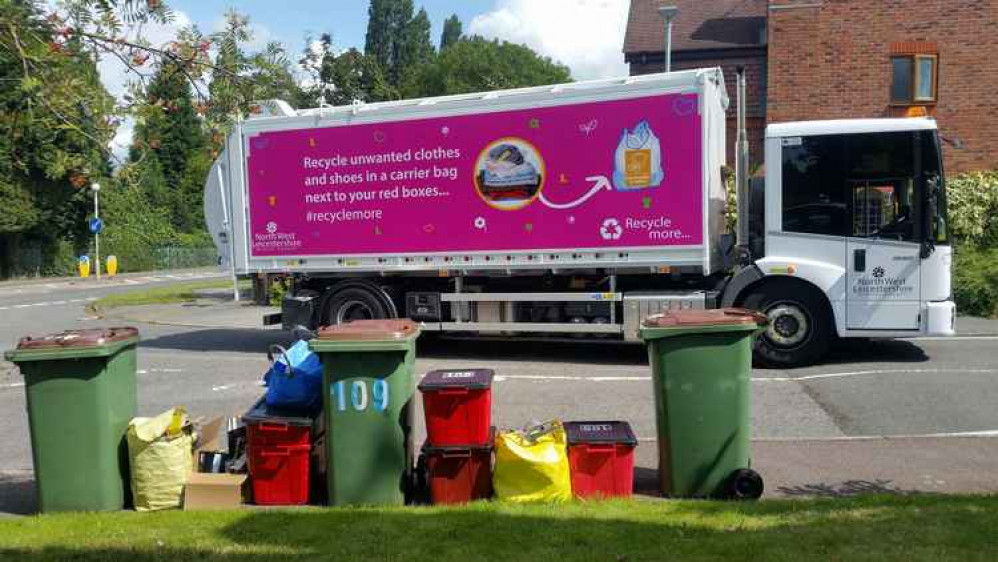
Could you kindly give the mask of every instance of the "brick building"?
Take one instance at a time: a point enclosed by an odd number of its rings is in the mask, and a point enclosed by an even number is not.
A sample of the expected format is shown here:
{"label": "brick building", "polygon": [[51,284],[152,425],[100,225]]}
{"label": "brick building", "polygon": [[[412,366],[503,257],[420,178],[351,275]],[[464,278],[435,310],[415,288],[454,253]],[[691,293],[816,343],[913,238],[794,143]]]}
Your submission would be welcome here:
{"label": "brick building", "polygon": [[[630,75],[664,72],[664,54],[665,34],[663,21],[658,12],[659,5],[677,5],[680,10],[678,18],[674,20],[672,68],[676,70],[720,66],[724,72],[727,90],[732,102],[728,114],[728,164],[734,166],[733,147],[736,131],[735,113],[736,67],[745,66],[747,80],[746,123],[752,147],[759,147],[763,137],[766,121],[767,54],[766,43],[766,0],[631,0],[630,10],[624,44],[625,61],[630,64]],[[762,151],[754,149],[751,156],[754,164],[762,161]]]}
{"label": "brick building", "polygon": [[[673,4],[680,8],[673,30],[674,68],[720,65],[728,75],[736,64],[745,64],[749,71],[749,117],[755,125],[796,120],[931,115],[939,122],[948,174],[998,167],[998,107],[989,95],[998,84],[998,0],[709,0],[632,0],[624,51],[633,75],[663,69],[664,25],[657,11],[659,5]],[[752,131],[754,160],[758,160],[760,132]],[[729,94],[734,95],[733,83],[729,82]],[[756,37],[749,29],[763,30]]]}

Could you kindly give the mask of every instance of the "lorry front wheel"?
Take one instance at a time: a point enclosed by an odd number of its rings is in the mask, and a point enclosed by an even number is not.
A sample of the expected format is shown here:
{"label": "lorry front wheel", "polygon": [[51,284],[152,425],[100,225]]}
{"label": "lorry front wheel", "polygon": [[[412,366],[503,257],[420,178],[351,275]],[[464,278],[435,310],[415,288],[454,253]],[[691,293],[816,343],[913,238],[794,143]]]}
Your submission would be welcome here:
{"label": "lorry front wheel", "polygon": [[379,295],[362,287],[347,287],[334,291],[327,302],[326,323],[330,325],[343,324],[354,320],[383,319],[391,317],[390,309]]}
{"label": "lorry front wheel", "polygon": [[770,321],[766,331],[757,338],[754,345],[754,354],[757,362],[764,366],[780,368],[803,366],[817,362],[826,354],[834,337],[831,313],[823,297],[814,290],[796,283],[771,282],[750,293],[743,302],[745,307],[763,312]]}

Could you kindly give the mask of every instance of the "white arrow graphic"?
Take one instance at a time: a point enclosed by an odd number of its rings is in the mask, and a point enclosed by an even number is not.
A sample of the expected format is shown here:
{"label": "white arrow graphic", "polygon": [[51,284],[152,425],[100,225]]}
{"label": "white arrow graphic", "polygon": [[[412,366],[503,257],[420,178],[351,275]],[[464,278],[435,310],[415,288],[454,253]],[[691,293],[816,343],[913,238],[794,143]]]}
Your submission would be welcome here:
{"label": "white arrow graphic", "polygon": [[608,178],[602,175],[586,177],[586,181],[594,182],[593,187],[584,195],[573,202],[561,204],[552,203],[546,199],[543,192],[540,194],[539,199],[547,206],[554,209],[567,209],[577,207],[591,198],[596,195],[599,191],[604,190],[611,191],[612,187]]}

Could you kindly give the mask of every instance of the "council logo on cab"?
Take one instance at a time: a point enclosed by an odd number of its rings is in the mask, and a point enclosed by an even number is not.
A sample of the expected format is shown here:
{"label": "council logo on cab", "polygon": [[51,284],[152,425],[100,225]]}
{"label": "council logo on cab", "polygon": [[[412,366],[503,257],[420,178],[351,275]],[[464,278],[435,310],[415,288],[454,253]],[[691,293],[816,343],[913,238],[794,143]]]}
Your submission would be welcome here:
{"label": "council logo on cab", "polygon": [[606,218],[602,223],[600,230],[600,235],[603,240],[619,240],[623,234],[623,230],[619,222],[614,218]]}
{"label": "council logo on cab", "polygon": [[271,221],[266,224],[266,229],[267,233],[272,234],[276,233],[278,229],[276,222],[272,221]]}

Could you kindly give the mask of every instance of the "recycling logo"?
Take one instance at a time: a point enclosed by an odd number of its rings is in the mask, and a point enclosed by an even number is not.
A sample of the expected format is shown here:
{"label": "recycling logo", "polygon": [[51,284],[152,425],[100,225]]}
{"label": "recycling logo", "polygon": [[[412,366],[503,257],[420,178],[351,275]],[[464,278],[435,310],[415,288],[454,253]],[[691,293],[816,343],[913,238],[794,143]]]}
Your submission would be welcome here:
{"label": "recycling logo", "polygon": [[272,221],[271,221],[266,224],[266,230],[269,234],[273,234],[276,233],[278,227],[277,226],[276,222]]}
{"label": "recycling logo", "polygon": [[602,223],[600,230],[600,235],[603,240],[619,240],[623,234],[623,230],[618,221],[614,218],[607,218]]}
{"label": "recycling logo", "polygon": [[872,273],[874,278],[883,278],[885,274],[885,271],[883,267],[878,266],[874,268]]}

